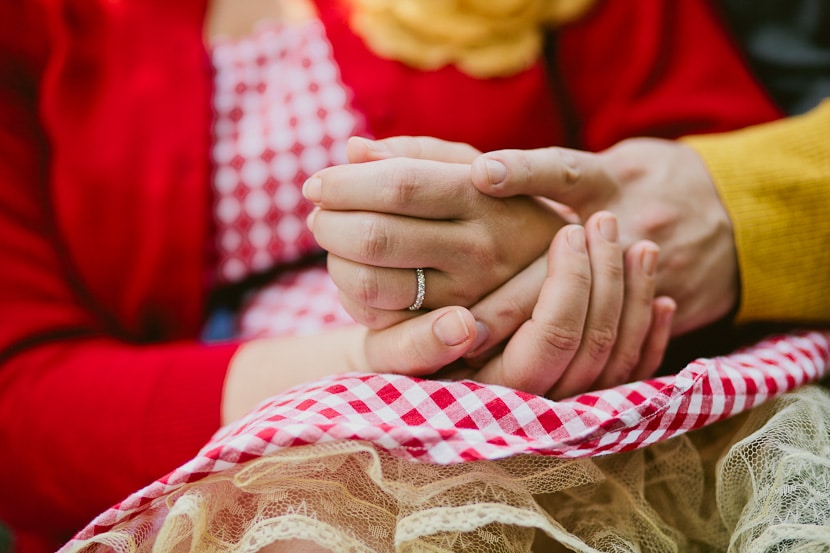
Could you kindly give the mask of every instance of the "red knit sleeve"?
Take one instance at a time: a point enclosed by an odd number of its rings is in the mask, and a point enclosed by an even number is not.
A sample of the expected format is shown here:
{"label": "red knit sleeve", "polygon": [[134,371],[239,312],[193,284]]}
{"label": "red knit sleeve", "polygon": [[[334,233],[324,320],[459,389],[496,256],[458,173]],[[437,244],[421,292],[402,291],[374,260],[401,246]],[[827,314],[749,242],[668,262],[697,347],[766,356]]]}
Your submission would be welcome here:
{"label": "red knit sleeve", "polygon": [[[190,458],[219,426],[221,395],[226,369],[236,346],[207,347],[194,341],[147,345],[129,344],[108,331],[108,322],[95,310],[71,269],[61,239],[55,230],[47,187],[49,148],[37,115],[38,45],[27,46],[27,36],[39,36],[30,25],[21,23],[21,13],[7,14],[8,5],[0,12],[0,82],[0,276],[0,491],[0,520],[15,532],[32,532],[60,543],[101,511]],[[14,6],[34,5],[17,1]]]}
{"label": "red knit sleeve", "polygon": [[603,149],[629,136],[651,136],[673,138],[686,134],[724,131],[778,118],[781,114],[750,73],[710,4],[704,0],[643,0],[632,2],[604,0],[584,19],[563,29],[556,38],[555,51],[561,85],[565,90],[573,117],[573,134],[578,146],[593,150]]}

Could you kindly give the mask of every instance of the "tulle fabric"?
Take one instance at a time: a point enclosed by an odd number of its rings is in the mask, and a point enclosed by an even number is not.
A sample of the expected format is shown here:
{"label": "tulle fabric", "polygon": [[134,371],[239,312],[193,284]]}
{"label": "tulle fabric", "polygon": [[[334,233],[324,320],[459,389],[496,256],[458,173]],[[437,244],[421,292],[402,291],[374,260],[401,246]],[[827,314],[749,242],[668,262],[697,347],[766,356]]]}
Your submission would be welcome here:
{"label": "tulle fabric", "polygon": [[70,551],[177,552],[366,551],[459,551],[480,552],[549,551],[609,552],[784,551],[810,552],[830,551],[830,392],[820,384],[812,384],[774,399],[748,412],[695,431],[630,452],[571,461],[542,455],[520,455],[500,460],[444,465],[417,463],[391,455],[364,441],[336,441],[284,449],[231,467],[155,500],[142,517],[74,546]]}

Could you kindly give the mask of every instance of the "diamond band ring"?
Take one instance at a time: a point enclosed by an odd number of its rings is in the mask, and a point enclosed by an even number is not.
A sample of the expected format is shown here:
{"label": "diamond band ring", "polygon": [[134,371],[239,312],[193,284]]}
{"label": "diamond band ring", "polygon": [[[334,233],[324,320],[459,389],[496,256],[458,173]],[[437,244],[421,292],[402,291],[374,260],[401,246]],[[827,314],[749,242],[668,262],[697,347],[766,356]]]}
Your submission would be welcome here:
{"label": "diamond band ring", "polygon": [[425,273],[423,268],[415,269],[416,273],[417,287],[417,291],[414,303],[408,308],[411,311],[416,311],[420,309],[423,303],[425,296]]}

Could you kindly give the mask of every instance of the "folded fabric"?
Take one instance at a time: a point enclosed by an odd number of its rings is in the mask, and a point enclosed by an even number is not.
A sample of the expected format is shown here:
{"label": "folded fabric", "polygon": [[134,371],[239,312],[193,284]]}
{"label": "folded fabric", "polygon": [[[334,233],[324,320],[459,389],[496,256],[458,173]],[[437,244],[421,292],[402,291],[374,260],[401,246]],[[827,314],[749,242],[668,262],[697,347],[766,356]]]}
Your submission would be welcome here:
{"label": "folded fabric", "polygon": [[606,455],[641,448],[730,417],[827,375],[830,358],[830,332],[804,332],[772,337],[726,356],[695,360],[677,374],[588,393],[557,402],[503,387],[467,381],[433,381],[397,375],[343,374],[300,386],[265,401],[244,418],[220,430],[192,460],[101,514],[61,550],[73,550],[90,538],[123,524],[140,522],[142,513],[151,505],[184,486],[286,448],[337,441],[364,441],[399,458],[443,465],[504,458],[520,454],[537,454],[569,459]]}

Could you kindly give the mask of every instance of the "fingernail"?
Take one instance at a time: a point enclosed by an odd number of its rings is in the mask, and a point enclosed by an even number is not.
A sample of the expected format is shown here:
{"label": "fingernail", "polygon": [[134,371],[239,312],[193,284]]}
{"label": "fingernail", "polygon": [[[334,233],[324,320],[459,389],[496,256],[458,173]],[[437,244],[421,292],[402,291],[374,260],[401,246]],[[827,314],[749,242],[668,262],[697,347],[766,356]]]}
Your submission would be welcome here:
{"label": "fingernail", "polygon": [[489,331],[489,327],[484,323],[480,321],[476,321],[476,326],[477,332],[476,337],[473,343],[468,351],[465,355],[470,356],[474,356],[479,348],[487,341],[490,335]]}
{"label": "fingernail", "polygon": [[676,303],[672,303],[672,305],[661,309],[658,315],[658,319],[655,321],[655,325],[662,328],[671,329],[673,322],[673,320],[677,310],[677,306]]}
{"label": "fingernail", "polygon": [[583,227],[576,225],[574,225],[567,229],[567,235],[568,243],[573,250],[582,253],[587,251],[586,247],[585,236]]}
{"label": "fingernail", "polygon": [[618,238],[618,227],[616,217],[610,216],[601,216],[599,222],[599,230],[603,238],[609,242],[616,242]]}
{"label": "fingernail", "polygon": [[651,276],[655,273],[656,269],[659,252],[650,246],[643,251],[641,258],[641,266],[646,275]]}
{"label": "fingernail", "polygon": [[313,176],[306,180],[302,188],[302,195],[308,200],[316,204],[321,201],[322,191],[322,182],[320,178],[316,176]]}
{"label": "fingernail", "polygon": [[485,165],[489,182],[494,185],[502,183],[507,176],[507,169],[505,165],[498,161],[490,159],[486,159]]}
{"label": "fingernail", "polygon": [[668,309],[663,313],[662,318],[662,325],[666,326],[670,326],[676,312],[676,306],[672,309]]}
{"label": "fingernail", "polygon": [[319,209],[315,208],[307,215],[306,221],[306,225],[308,229],[308,230],[313,232],[314,223],[318,210]]}
{"label": "fingernail", "polygon": [[467,340],[470,335],[465,321],[461,314],[458,310],[452,310],[438,318],[433,324],[433,331],[436,337],[444,344],[448,346],[455,346],[460,344]]}
{"label": "fingernail", "polygon": [[368,139],[362,137],[361,139],[368,150],[375,154],[382,155],[389,155],[390,151],[383,143]]}

